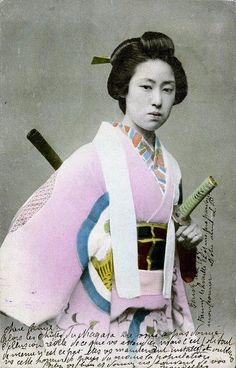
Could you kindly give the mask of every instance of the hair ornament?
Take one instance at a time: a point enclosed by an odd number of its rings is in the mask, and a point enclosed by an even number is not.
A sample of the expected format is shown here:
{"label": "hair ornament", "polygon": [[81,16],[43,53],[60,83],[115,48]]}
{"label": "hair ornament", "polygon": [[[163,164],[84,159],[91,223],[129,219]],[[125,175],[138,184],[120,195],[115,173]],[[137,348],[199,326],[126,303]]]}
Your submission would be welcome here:
{"label": "hair ornament", "polygon": [[99,64],[110,63],[110,57],[104,56],[94,56],[92,60],[91,64]]}

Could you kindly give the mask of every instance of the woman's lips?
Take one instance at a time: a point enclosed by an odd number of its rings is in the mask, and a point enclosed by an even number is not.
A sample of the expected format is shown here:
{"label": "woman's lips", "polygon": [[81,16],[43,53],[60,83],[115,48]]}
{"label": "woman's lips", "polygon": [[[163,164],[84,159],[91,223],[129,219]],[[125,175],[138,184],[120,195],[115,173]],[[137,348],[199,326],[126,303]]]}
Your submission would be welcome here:
{"label": "woman's lips", "polygon": [[150,115],[157,116],[161,116],[162,114],[158,112],[152,112],[148,114]]}
{"label": "woman's lips", "polygon": [[152,119],[156,120],[160,120],[158,119],[163,115],[160,113],[155,112],[147,114],[149,115],[153,118]]}

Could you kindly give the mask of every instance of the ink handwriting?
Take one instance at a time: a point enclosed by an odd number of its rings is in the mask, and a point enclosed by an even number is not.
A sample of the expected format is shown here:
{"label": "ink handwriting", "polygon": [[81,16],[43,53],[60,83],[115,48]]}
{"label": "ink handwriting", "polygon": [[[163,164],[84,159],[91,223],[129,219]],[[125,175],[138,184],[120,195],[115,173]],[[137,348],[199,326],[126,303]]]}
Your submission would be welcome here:
{"label": "ink handwriting", "polygon": [[204,324],[200,325],[193,331],[180,332],[175,330],[171,333],[144,334],[139,336],[135,343],[130,340],[130,336],[125,332],[118,338],[112,334],[97,332],[88,328],[78,334],[73,326],[66,330],[62,330],[48,322],[40,326],[33,325],[29,327],[24,326],[18,327],[16,322],[11,322],[4,330],[0,338],[3,354],[3,367],[14,367],[18,366],[27,367],[52,368],[70,368],[89,367],[108,368],[137,367],[150,368],[154,367],[167,368],[198,368],[214,368],[218,365],[224,368],[230,368],[234,362],[233,349],[234,345],[232,336],[227,336],[223,331],[203,330]]}
{"label": "ink handwriting", "polygon": [[191,294],[190,307],[196,310],[197,316],[197,320],[201,323],[206,324],[206,326],[211,327],[212,323],[212,318],[214,306],[213,302],[212,293],[212,270],[215,262],[214,257],[214,235],[216,211],[215,200],[209,193],[204,200],[204,205],[202,217],[203,221],[202,232],[203,230],[203,241],[201,245],[199,245],[197,253],[197,267],[198,271],[196,279],[189,286]]}

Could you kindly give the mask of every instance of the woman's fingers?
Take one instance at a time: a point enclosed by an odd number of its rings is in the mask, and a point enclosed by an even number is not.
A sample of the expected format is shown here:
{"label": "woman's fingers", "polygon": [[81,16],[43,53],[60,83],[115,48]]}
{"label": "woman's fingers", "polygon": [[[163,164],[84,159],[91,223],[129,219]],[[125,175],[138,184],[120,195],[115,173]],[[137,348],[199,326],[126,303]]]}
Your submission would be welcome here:
{"label": "woman's fingers", "polygon": [[192,244],[198,245],[203,239],[203,238],[202,234],[198,234],[194,236],[190,242]]}
{"label": "woman's fingers", "polygon": [[176,237],[179,237],[188,226],[184,225],[186,226],[179,226],[177,232],[176,233]]}
{"label": "woman's fingers", "polygon": [[176,238],[178,242],[183,244],[184,246],[189,247],[197,246],[202,240],[203,238],[202,232],[198,225],[193,221],[188,225],[182,226],[181,225],[178,229],[176,233]]}
{"label": "woman's fingers", "polygon": [[195,222],[194,224],[193,224],[182,226],[179,227],[176,233],[176,237],[183,236],[181,237],[185,238],[192,232],[193,232],[196,226]]}

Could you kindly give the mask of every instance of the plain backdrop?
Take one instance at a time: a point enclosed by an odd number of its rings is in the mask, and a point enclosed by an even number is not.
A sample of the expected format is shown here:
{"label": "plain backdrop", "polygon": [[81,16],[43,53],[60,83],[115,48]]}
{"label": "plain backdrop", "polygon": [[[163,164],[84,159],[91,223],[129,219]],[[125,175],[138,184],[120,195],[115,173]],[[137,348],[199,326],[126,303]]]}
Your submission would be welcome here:
{"label": "plain backdrop", "polygon": [[[22,204],[54,171],[26,138],[26,134],[33,128],[37,128],[64,160],[76,149],[93,138],[102,120],[109,121],[121,119],[122,115],[115,100],[111,99],[106,90],[106,83],[110,68],[109,64],[92,66],[91,61],[94,55],[110,55],[116,46],[125,39],[140,36],[146,31],[158,31],[168,34],[175,42],[177,56],[182,62],[188,77],[189,95],[183,103],[173,108],[171,117],[160,130],[160,136],[166,147],[178,160],[182,169],[185,197],[207,176],[214,175],[219,183],[213,194],[217,210],[215,227],[213,281],[214,321],[232,332],[234,305],[235,244],[235,145],[236,139],[235,119],[235,40],[235,5],[234,1],[200,0],[22,0],[6,0],[0,2],[1,22],[1,132],[0,141],[1,163],[0,191],[1,205],[1,241],[5,237],[12,218]],[[203,209],[201,205],[195,212],[195,217],[201,225]]]}

